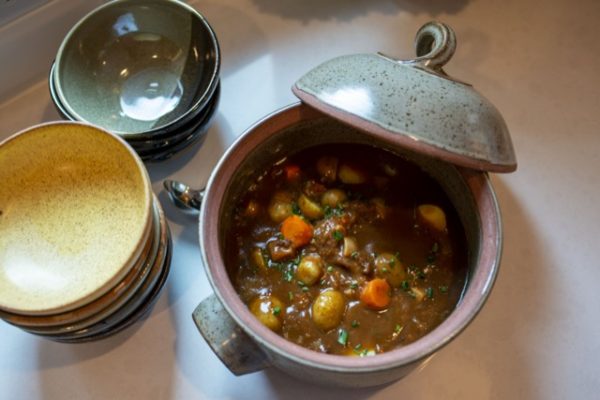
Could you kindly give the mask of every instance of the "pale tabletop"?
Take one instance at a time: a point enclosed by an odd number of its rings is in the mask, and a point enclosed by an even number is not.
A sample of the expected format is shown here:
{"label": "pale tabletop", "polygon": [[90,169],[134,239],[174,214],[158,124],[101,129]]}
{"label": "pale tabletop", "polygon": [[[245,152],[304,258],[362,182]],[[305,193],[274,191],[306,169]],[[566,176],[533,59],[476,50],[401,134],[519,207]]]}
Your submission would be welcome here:
{"label": "pale tabletop", "polygon": [[[150,316],[114,337],[90,344],[67,345],[39,339],[0,321],[0,397],[6,399],[123,399],[262,399],[273,398],[296,399],[592,399],[600,393],[600,271],[597,252],[600,247],[600,53],[597,30],[600,8],[599,1],[365,0],[209,0],[188,2],[206,16],[218,35],[222,51],[222,95],[219,111],[203,145],[164,163],[148,165],[154,189],[164,207],[175,241],[172,270],[164,291]],[[274,369],[239,377],[233,376],[207,346],[192,322],[191,314],[198,303],[212,293],[200,259],[196,218],[182,214],[170,204],[162,189],[163,178],[179,179],[201,188],[223,151],[244,130],[265,115],[296,100],[290,89],[294,81],[319,62],[344,54],[379,51],[402,58],[412,58],[414,34],[423,23],[435,19],[445,22],[455,29],[459,47],[446,69],[448,73],[471,84],[499,108],[510,130],[520,165],[515,173],[491,177],[503,212],[504,250],[499,278],[482,312],[466,330],[425,365],[402,380],[383,387],[358,390],[329,389],[296,380]],[[0,139],[35,123],[59,119],[48,96],[46,75],[62,36],[78,18],[102,1],[75,2],[55,0],[0,29]]]}

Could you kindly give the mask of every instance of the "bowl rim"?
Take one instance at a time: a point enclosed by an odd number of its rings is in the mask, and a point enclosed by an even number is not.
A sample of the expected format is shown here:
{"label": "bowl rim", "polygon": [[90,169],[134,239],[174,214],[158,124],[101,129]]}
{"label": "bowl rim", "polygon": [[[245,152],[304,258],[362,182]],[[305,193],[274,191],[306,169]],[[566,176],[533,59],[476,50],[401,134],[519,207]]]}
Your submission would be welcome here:
{"label": "bowl rim", "polygon": [[144,224],[135,245],[129,253],[125,262],[106,281],[89,293],[70,302],[37,310],[16,308],[0,304],[0,308],[4,311],[25,316],[46,316],[73,311],[78,308],[96,300],[104,295],[125,278],[130,270],[134,268],[139,257],[143,252],[152,231],[153,217],[153,194],[150,177],[146,168],[140,157],[126,141],[117,135],[97,126],[87,123],[75,121],[50,121],[27,127],[0,141],[0,149],[9,143],[19,139],[28,134],[47,128],[56,128],[62,125],[82,127],[93,131],[97,134],[106,135],[121,145],[135,164],[136,170],[143,182],[144,212],[143,218]]}
{"label": "bowl rim", "polygon": [[[209,43],[215,54],[214,68],[210,72],[210,77],[205,90],[202,94],[186,111],[167,123],[163,125],[144,131],[136,132],[119,131],[111,128],[110,131],[120,136],[133,138],[137,136],[141,138],[160,133],[166,130],[176,129],[205,107],[212,97],[219,82],[221,55],[219,43],[214,30],[206,18],[193,7],[179,0],[161,0],[160,3],[169,3],[174,6],[182,8],[199,20],[206,30],[210,39]],[[56,53],[54,62],[52,67],[54,71],[51,75],[54,90],[61,105],[70,117],[79,122],[98,125],[96,122],[86,120],[75,110],[70,105],[62,88],[60,77],[64,62],[63,56],[71,41],[81,26],[97,14],[105,9],[116,6],[120,6],[124,3],[133,3],[137,6],[142,6],[146,3],[157,3],[157,0],[112,0],[97,7],[85,15],[74,24],[64,37]]]}
{"label": "bowl rim", "polygon": [[487,173],[456,167],[472,193],[475,206],[479,215],[480,247],[477,257],[479,268],[471,272],[465,292],[453,312],[438,326],[420,339],[412,343],[372,357],[352,357],[319,353],[291,342],[266,328],[251,314],[246,305],[242,302],[230,281],[221,255],[218,235],[221,200],[228,186],[229,179],[248,154],[274,133],[303,121],[319,117],[331,118],[301,103],[295,103],[271,113],[247,129],[227,150],[211,173],[206,189],[199,220],[199,232],[201,252],[205,271],[217,297],[234,321],[256,342],[272,353],[305,366],[333,372],[354,373],[372,372],[402,367],[425,358],[446,345],[465,329],[478,313],[489,296],[497,275],[502,251],[502,230],[499,205]]}

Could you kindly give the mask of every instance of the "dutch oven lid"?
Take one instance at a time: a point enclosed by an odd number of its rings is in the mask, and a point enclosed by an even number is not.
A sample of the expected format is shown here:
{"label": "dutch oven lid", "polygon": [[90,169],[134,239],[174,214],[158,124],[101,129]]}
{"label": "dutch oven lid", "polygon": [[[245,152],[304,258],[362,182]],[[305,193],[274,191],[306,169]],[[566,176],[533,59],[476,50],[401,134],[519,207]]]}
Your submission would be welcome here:
{"label": "dutch oven lid", "polygon": [[470,85],[450,77],[441,68],[452,56],[456,47],[455,33],[447,25],[437,22],[430,22],[423,26],[416,35],[415,43],[417,58],[410,60],[397,60],[382,54],[358,54],[339,57],[324,63],[313,69],[296,82],[292,90],[303,102],[334,118],[418,152],[472,169],[495,172],[513,172],[517,166],[516,158],[507,126],[497,109]]}

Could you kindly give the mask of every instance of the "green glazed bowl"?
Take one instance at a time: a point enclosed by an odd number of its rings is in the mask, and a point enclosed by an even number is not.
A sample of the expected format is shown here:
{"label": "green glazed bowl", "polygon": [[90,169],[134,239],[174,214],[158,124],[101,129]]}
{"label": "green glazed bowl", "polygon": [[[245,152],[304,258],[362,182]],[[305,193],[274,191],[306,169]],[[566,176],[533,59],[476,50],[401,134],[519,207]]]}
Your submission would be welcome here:
{"label": "green glazed bowl", "polygon": [[57,53],[55,71],[52,77],[56,96],[67,115],[76,120],[97,125],[129,139],[148,139],[174,131],[201,112],[210,101],[219,81],[220,53],[218,43],[214,32],[204,17],[193,8],[179,1],[171,0],[118,0],[104,4],[87,15],[76,24],[65,37]]}

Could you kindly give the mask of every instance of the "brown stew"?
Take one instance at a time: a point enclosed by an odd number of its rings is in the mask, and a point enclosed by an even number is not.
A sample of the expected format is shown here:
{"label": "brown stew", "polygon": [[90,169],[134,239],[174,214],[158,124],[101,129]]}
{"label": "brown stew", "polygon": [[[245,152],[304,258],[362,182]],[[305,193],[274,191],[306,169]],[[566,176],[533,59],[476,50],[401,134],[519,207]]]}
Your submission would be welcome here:
{"label": "brown stew", "polygon": [[303,150],[283,160],[264,173],[248,189],[236,208],[234,229],[227,234],[226,249],[228,272],[242,300],[262,323],[285,338],[302,346],[324,353],[365,356],[383,352],[415,341],[440,324],[454,308],[464,288],[467,275],[465,233],[450,202],[438,184],[418,167],[385,150],[357,145],[321,145]]}

